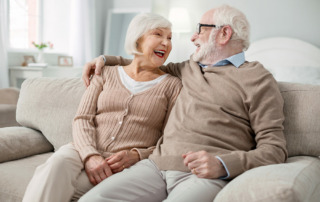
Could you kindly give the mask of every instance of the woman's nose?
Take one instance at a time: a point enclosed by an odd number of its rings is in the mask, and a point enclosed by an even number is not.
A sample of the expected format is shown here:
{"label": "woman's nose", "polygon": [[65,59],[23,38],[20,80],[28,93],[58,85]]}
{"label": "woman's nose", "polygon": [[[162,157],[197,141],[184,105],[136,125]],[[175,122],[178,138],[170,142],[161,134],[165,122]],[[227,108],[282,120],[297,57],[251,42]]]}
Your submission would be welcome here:
{"label": "woman's nose", "polygon": [[162,42],[163,45],[168,46],[170,42],[171,43],[172,42],[168,39],[163,39]]}

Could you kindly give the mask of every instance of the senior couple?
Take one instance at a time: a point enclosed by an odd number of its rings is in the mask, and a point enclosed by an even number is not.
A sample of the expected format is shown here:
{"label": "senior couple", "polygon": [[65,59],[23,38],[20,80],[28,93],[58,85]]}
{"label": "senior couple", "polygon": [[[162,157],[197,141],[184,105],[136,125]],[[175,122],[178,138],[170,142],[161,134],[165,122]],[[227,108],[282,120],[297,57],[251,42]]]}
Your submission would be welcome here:
{"label": "senior couple", "polygon": [[[245,60],[244,51],[249,47],[249,24],[244,14],[232,7],[225,5],[208,11],[203,15],[191,39],[197,49],[188,61],[163,65],[171,50],[171,23],[162,17],[154,14],[140,14],[133,19],[129,26],[125,43],[125,50],[134,56],[133,61],[113,56],[101,56],[86,64],[83,75],[87,88],[83,96],[73,123],[73,142],[62,147],[52,155],[45,164],[38,167],[25,193],[24,201],[66,201],[75,200],[83,194],[80,201],[198,201],[213,201],[218,192],[232,179],[250,169],[260,166],[284,162],[287,157],[286,143],[283,132],[283,101],[276,82],[271,74],[258,62],[249,62]],[[76,180],[82,170],[86,171],[88,177],[86,190],[77,195]],[[96,74],[89,80],[91,70],[95,70]]]}

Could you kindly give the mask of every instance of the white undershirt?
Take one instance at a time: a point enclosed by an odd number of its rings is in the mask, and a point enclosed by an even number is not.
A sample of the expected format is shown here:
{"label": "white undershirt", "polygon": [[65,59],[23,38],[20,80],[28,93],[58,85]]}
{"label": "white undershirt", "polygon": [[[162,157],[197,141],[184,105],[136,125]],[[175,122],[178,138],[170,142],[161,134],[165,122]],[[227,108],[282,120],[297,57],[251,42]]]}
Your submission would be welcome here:
{"label": "white undershirt", "polygon": [[138,93],[146,90],[149,89],[164,79],[168,74],[166,74],[162,75],[155,79],[150,81],[140,82],[141,81],[136,81],[129,76],[124,70],[122,66],[118,66],[118,71],[121,81],[123,84],[131,93],[136,94]]}

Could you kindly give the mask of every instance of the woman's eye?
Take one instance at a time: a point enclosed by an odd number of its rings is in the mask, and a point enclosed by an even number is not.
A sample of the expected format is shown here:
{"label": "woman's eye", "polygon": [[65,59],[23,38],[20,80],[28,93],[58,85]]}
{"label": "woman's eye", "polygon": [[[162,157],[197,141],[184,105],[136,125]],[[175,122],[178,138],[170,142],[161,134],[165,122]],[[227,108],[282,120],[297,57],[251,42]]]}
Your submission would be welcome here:
{"label": "woman's eye", "polygon": [[157,32],[155,33],[154,34],[154,35],[161,36],[161,34]]}

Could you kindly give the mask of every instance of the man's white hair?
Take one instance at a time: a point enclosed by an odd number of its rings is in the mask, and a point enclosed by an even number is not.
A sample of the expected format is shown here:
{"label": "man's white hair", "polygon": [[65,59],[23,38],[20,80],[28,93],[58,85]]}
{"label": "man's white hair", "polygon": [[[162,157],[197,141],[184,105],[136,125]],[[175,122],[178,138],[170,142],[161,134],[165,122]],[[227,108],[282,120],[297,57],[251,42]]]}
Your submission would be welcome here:
{"label": "man's white hair", "polygon": [[137,42],[144,34],[150,30],[158,28],[166,28],[171,29],[172,23],[165,18],[159,15],[151,13],[141,13],[143,14],[139,14],[133,18],[128,27],[124,47],[127,54],[134,55],[136,54],[141,55],[142,53],[137,50]]}
{"label": "man's white hair", "polygon": [[239,10],[230,6],[226,5],[223,5],[215,9],[213,16],[214,21],[217,26],[228,25],[230,25],[233,31],[233,36],[232,34],[231,40],[241,40],[242,42],[243,50],[247,50],[250,44],[249,38],[250,36],[250,26],[248,21],[245,15]]}

